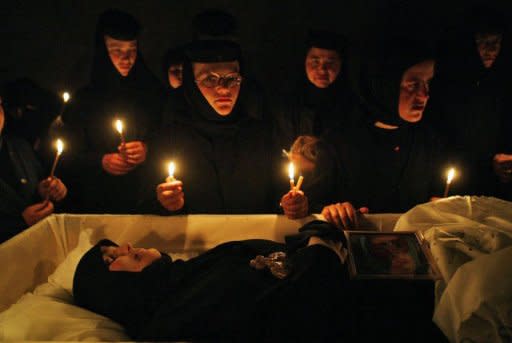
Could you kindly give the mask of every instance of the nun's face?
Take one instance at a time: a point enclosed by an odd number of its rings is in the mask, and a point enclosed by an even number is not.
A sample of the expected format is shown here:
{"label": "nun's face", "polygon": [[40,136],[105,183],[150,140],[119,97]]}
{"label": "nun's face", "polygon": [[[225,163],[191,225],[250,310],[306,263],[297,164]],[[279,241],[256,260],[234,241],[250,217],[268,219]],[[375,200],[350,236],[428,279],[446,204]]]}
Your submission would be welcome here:
{"label": "nun's face", "polygon": [[404,120],[412,123],[419,122],[422,118],[425,109],[429,98],[429,86],[434,74],[434,60],[427,60],[414,65],[405,71],[402,77],[400,88],[399,104],[398,108],[400,117]]}
{"label": "nun's face", "polygon": [[499,54],[501,49],[502,35],[500,34],[490,34],[480,33],[475,35],[475,40],[480,57],[483,64],[485,68],[491,68]]}
{"label": "nun's face", "polygon": [[128,41],[118,40],[106,35],[104,37],[107,51],[112,62],[116,69],[122,76],[126,77],[129,73],[135,63],[137,55],[137,40]]}
{"label": "nun's face", "polygon": [[242,79],[239,72],[239,64],[237,60],[232,62],[204,63],[193,63],[193,70],[195,81],[199,89],[212,108],[221,116],[226,116],[231,114],[239,95],[241,82]]}
{"label": "nun's face", "polygon": [[337,51],[312,47],[308,52],[306,57],[305,66],[306,74],[310,82],[319,88],[327,88],[334,82],[340,73],[341,65],[341,59]]}
{"label": "nun's face", "polygon": [[161,253],[157,250],[152,248],[148,249],[140,248],[134,248],[130,243],[126,243],[117,247],[113,246],[104,246],[100,248],[103,254],[103,259],[109,266],[109,271],[116,271],[139,272],[157,260],[161,258]]}
{"label": "nun's face", "polygon": [[170,86],[174,89],[175,89],[179,88],[182,84],[182,71],[183,67],[182,64],[177,64],[173,65],[170,65],[168,69],[168,81]]}

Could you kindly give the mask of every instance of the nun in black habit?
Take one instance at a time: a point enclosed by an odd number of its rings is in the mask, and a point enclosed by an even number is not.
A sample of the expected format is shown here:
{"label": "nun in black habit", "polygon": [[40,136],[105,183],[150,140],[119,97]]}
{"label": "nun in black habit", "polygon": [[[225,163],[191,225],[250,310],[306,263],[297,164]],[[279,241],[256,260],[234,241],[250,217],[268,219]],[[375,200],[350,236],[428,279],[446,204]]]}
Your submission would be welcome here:
{"label": "nun in black habit", "polygon": [[[164,341],[198,340],[217,341],[327,341],[350,340],[350,296],[343,291],[347,284],[347,274],[339,255],[340,242],[345,240],[343,233],[325,222],[315,221],[304,226],[297,235],[287,237],[287,244],[266,240],[250,240],[226,242],[188,261],[174,260],[164,253],[140,272],[119,271],[127,268],[112,268],[103,261],[110,258],[103,255],[101,246],[118,246],[111,241],[102,240],[84,255],[78,265],[74,276],[73,289],[75,304],[108,317],[124,326],[128,334],[135,340]],[[128,259],[131,252],[123,253],[123,245],[116,253],[114,249],[112,265],[116,262],[115,255]],[[144,256],[148,251],[138,251],[139,255]]]}
{"label": "nun in black habit", "polygon": [[[141,182],[140,165],[145,162],[147,149],[146,141],[158,127],[165,94],[164,88],[146,66],[138,45],[139,24],[131,15],[117,10],[107,10],[100,17],[97,24],[95,43],[95,51],[90,83],[78,92],[63,114],[63,124],[62,132],[70,153],[62,157],[62,166],[70,183],[70,193],[75,201],[73,211],[97,213],[133,213],[137,203]],[[117,119],[121,120],[123,125],[124,145],[114,124]]]}
{"label": "nun in black habit", "polygon": [[[154,146],[148,177],[153,183],[148,191],[145,211],[160,213],[246,213],[269,213],[277,211],[277,200],[274,195],[271,179],[273,168],[271,157],[271,126],[264,116],[261,98],[250,95],[253,89],[244,85],[244,70],[238,44],[227,40],[198,40],[187,46],[183,72],[183,97],[170,97],[164,116],[164,125]],[[165,163],[175,161],[177,181],[166,182]],[[155,199],[155,185],[158,185]]]}
{"label": "nun in black habit", "polygon": [[282,149],[290,147],[296,138],[301,135],[308,135],[321,136],[337,125],[342,125],[349,120],[349,116],[355,103],[355,95],[350,86],[348,73],[349,69],[347,61],[348,51],[348,43],[343,36],[333,32],[311,30],[306,42],[301,67],[299,80],[290,93],[285,95],[281,103],[276,103],[274,108],[276,124],[276,139]]}
{"label": "nun in black habit", "polygon": [[357,109],[360,120],[332,132],[328,139],[336,152],[338,175],[335,194],[336,204],[326,204],[322,212],[328,220],[340,226],[349,226],[357,214],[354,207],[379,213],[400,213],[405,212],[417,204],[427,202],[434,196],[441,194],[443,183],[439,140],[431,129],[424,124],[423,113],[428,103],[429,95],[429,84],[434,74],[434,61],[430,49],[421,42],[411,41],[404,38],[396,40],[399,45],[389,44],[385,53],[379,53],[380,60],[363,76],[362,91],[364,102]]}
{"label": "nun in black habit", "polygon": [[[400,298],[412,300],[395,291],[392,300],[383,301],[382,296],[359,290],[359,285],[349,281],[344,248],[346,243],[343,232],[323,221],[313,221],[299,229],[299,233],[285,237],[285,243],[258,239],[226,242],[188,261],[174,260],[164,253],[156,253],[155,249],[127,248],[127,243],[118,247],[114,242],[102,240],[82,257],[74,274],[73,293],[75,304],[105,316],[121,324],[133,339],[145,341],[178,341],[331,342],[373,342],[382,337],[398,342],[410,342],[412,335],[417,342],[446,342],[432,321],[433,293],[415,292],[414,305],[391,304]],[[381,286],[396,288],[396,283],[382,283]],[[365,298],[365,306],[358,307],[358,299]]]}
{"label": "nun in black habit", "polygon": [[[444,137],[447,144],[447,148],[451,150],[456,160],[460,174],[452,186],[452,194],[497,196],[512,199],[512,195],[510,182],[505,183],[498,181],[504,172],[497,167],[498,175],[493,171],[493,157],[499,153],[507,153],[511,159],[510,133],[512,129],[510,118],[509,100],[512,89],[510,82],[512,75],[512,48],[510,32],[507,28],[505,16],[496,9],[486,6],[476,6],[467,18],[462,29],[454,34],[444,34],[439,44],[438,72],[432,90],[432,117],[433,123]],[[508,187],[508,195],[503,191]]]}

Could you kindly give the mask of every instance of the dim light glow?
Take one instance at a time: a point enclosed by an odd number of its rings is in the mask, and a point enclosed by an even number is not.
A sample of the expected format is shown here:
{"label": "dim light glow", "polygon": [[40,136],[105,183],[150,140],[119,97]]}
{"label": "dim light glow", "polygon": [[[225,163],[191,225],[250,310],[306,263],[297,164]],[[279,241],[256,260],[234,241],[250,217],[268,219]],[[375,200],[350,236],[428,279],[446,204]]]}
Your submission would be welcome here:
{"label": "dim light glow", "polygon": [[64,145],[61,139],[57,139],[56,143],[57,153],[58,155],[62,154],[63,148],[64,150]]}
{"label": "dim light glow", "polygon": [[168,165],[168,171],[169,177],[170,179],[174,179],[175,167],[176,169],[175,163],[171,161]]}
{"label": "dim light glow", "polygon": [[70,93],[66,91],[67,92],[63,92],[62,96],[64,103],[67,103],[69,101],[70,97]]}
{"label": "dim light glow", "polygon": [[450,168],[448,172],[447,173],[447,181],[446,179],[447,184],[450,184],[455,176],[455,170],[454,168]]}
{"label": "dim light glow", "polygon": [[123,124],[121,120],[117,119],[115,123],[116,129],[119,134],[122,134],[123,132]]}
{"label": "dim light glow", "polygon": [[288,172],[289,178],[290,180],[294,180],[295,172],[295,168],[293,163],[291,162],[290,161],[288,168]]}

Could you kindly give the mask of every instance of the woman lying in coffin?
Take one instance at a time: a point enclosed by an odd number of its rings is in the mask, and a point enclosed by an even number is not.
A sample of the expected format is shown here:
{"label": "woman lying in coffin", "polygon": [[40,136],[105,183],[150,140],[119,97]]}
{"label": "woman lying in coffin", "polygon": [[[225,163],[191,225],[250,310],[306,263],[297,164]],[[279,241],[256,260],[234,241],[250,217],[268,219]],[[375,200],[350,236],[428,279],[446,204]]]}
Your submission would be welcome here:
{"label": "woman lying in coffin", "polygon": [[354,305],[345,263],[346,255],[344,234],[327,223],[322,221],[313,221],[302,227],[296,235],[286,237],[286,243],[263,240],[235,241],[224,243],[188,261],[173,260],[170,256],[155,249],[134,248],[129,244],[118,245],[110,240],[101,240],[82,257],[75,272],[73,286],[74,299],[77,305],[110,318],[124,326],[129,336],[137,340],[168,341],[181,340],[290,341],[335,341],[354,342]]}

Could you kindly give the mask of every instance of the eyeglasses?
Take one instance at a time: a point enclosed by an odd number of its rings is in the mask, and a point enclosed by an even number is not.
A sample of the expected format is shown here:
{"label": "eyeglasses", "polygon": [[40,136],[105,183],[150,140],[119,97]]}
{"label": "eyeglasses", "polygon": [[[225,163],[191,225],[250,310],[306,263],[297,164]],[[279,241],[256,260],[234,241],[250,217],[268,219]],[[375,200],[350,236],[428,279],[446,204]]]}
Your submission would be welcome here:
{"label": "eyeglasses", "polygon": [[200,85],[207,88],[214,88],[220,86],[227,88],[232,88],[240,85],[242,81],[241,75],[237,74],[230,74],[222,76],[214,75],[215,74],[210,74],[205,77],[201,79],[195,79],[196,84]]}

